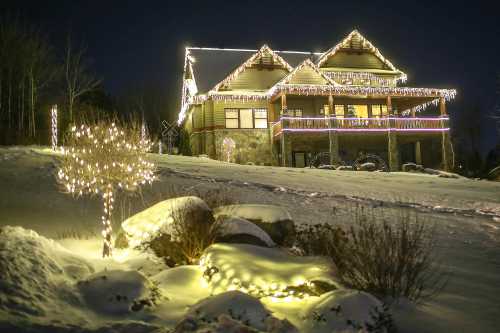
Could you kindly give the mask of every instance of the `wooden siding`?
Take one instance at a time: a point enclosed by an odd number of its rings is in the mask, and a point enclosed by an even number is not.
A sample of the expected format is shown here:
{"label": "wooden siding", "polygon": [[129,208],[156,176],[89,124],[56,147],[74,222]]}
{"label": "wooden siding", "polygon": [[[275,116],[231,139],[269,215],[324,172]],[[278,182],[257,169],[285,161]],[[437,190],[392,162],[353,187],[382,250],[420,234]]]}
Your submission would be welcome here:
{"label": "wooden siding", "polygon": [[286,70],[281,68],[269,70],[269,69],[248,68],[232,81],[230,83],[226,90],[267,90],[284,77],[289,73]]}
{"label": "wooden siding", "polygon": [[359,53],[350,51],[343,51],[341,50],[327,60],[321,67],[342,67],[353,68],[376,69],[389,69],[380,59],[373,54],[365,51]]}
{"label": "wooden siding", "polygon": [[225,127],[225,113],[224,109],[227,108],[267,108],[268,106],[267,101],[257,101],[239,102],[235,102],[227,103],[220,101],[213,101],[213,119],[214,121],[213,126],[218,127]]}
{"label": "wooden siding", "polygon": [[312,68],[308,66],[305,66],[299,70],[294,74],[289,83],[294,84],[302,84],[323,85],[328,84],[327,80],[324,78]]}

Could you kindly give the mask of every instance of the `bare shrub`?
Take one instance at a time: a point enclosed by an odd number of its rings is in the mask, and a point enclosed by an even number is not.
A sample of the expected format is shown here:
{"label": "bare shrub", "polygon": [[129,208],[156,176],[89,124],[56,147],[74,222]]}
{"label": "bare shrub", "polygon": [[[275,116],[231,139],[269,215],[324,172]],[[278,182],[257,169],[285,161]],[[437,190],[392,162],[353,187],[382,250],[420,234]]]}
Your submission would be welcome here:
{"label": "bare shrub", "polygon": [[425,300],[439,292],[446,285],[448,274],[442,271],[435,255],[435,248],[434,227],[419,219],[418,214],[402,213],[396,220],[392,221],[385,216],[379,216],[374,211],[358,207],[355,212],[353,225],[346,227],[336,227],[326,224],[307,227],[300,231],[297,238],[297,246],[309,255],[322,255],[330,257],[335,264],[342,282],[354,288],[372,293],[387,300],[396,299],[404,297],[416,302]]}
{"label": "bare shrub", "polygon": [[151,248],[157,256],[162,257],[168,266],[173,266],[181,264],[197,264],[205,249],[214,243],[216,236],[219,224],[211,221],[200,221],[200,217],[195,210],[181,210],[179,209],[172,214],[172,220],[169,226],[168,232],[162,232],[157,237],[146,244],[146,248]]}

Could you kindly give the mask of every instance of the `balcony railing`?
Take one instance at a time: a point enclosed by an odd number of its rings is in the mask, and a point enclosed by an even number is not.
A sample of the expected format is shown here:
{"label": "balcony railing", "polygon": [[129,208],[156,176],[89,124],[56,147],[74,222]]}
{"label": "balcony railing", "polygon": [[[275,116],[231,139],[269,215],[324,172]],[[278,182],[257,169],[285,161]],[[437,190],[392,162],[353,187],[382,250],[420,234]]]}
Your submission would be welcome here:
{"label": "balcony railing", "polygon": [[296,132],[326,132],[330,131],[361,132],[380,132],[393,130],[396,131],[413,131],[417,132],[434,131],[444,131],[449,130],[449,117],[429,118],[420,117],[416,118],[397,118],[393,117],[381,118],[325,118],[289,117],[283,117],[277,122],[273,123],[272,128],[274,137],[285,131]]}

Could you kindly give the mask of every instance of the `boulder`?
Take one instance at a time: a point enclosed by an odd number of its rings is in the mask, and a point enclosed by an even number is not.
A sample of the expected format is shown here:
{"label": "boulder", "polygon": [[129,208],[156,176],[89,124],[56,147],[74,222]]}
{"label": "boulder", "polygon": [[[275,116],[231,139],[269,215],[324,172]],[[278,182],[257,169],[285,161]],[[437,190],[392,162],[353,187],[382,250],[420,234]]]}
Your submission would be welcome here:
{"label": "boulder", "polygon": [[348,165],[343,165],[345,166],[340,166],[336,168],[336,170],[343,171],[352,171],[354,170],[352,166]]}
{"label": "boulder", "polygon": [[359,170],[357,171],[375,171],[377,168],[375,164],[376,163],[369,162],[365,162],[367,163],[363,163],[359,166]]}
{"label": "boulder", "polygon": [[231,243],[240,243],[271,247],[275,246],[275,244],[268,234],[255,224],[239,217],[225,217],[223,216],[218,219],[216,242]]}
{"label": "boulder", "polygon": [[[387,317],[383,317],[383,313],[384,309],[382,303],[370,294],[356,290],[346,289],[342,289],[329,292],[322,295],[306,310],[306,317],[307,319],[304,331],[313,333],[348,332],[388,332],[392,323]],[[385,319],[383,323],[381,319]],[[376,326],[377,330],[373,329]]]}
{"label": "boulder", "polygon": [[215,215],[220,216],[224,215],[227,216],[238,217],[249,221],[255,224],[267,233],[276,244],[281,245],[290,245],[293,243],[295,236],[295,225],[288,211],[281,207],[272,205],[250,204],[244,204],[240,205],[234,205],[222,206],[215,209]]}
{"label": "boulder", "polygon": [[122,223],[122,228],[126,235],[129,246],[136,247],[144,243],[152,240],[161,235],[170,235],[174,242],[176,237],[173,234],[172,224],[175,220],[180,223],[201,224],[207,228],[214,223],[214,218],[211,210],[203,200],[197,197],[191,196],[186,196],[162,201],[129,218]]}
{"label": "boulder", "polygon": [[335,170],[336,169],[334,165],[320,165],[316,168],[318,169],[333,170]]}

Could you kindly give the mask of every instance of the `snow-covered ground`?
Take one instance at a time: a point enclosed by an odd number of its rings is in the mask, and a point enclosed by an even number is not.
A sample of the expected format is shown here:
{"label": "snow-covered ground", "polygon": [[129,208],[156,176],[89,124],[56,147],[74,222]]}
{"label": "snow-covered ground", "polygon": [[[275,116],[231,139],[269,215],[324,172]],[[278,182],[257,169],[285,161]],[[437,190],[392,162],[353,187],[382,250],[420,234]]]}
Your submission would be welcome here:
{"label": "snow-covered ground", "polygon": [[[296,223],[324,222],[348,224],[352,219],[352,210],[355,205],[370,206],[396,218],[403,212],[419,212],[420,217],[435,225],[443,265],[453,273],[444,291],[427,304],[418,307],[401,303],[396,310],[396,318],[401,332],[498,332],[500,319],[500,183],[462,179],[448,179],[427,175],[399,173],[376,173],[246,166],[223,163],[203,158],[150,155],[159,167],[159,180],[153,186],[144,189],[143,197],[116,204],[116,224],[131,214],[175,193],[210,190],[227,191],[236,202],[279,205],[287,209]],[[85,198],[74,200],[68,195],[59,192],[55,180],[55,158],[49,149],[25,148],[0,148],[0,225],[17,225],[34,230],[44,236],[58,239],[61,244],[70,251],[83,257],[82,262],[89,262],[96,274],[103,269],[137,269],[133,260],[122,263],[109,264],[99,258],[101,245],[99,235],[101,207],[99,200]],[[170,327],[185,313],[187,305],[192,304],[206,290],[199,290],[189,294],[184,292],[191,287],[172,289],[168,295],[179,307],[164,309],[170,316],[149,322]],[[159,275],[162,281],[191,281],[198,272],[188,269],[157,272],[159,265],[152,265],[142,272],[148,276]],[[296,320],[300,309],[287,308],[286,304],[271,305],[272,310],[281,315],[288,313]],[[76,312],[75,317],[86,318],[97,325],[110,318],[92,318]],[[87,264],[81,263],[74,272],[80,274]],[[72,296],[72,288],[60,290]],[[142,265],[145,261],[139,258],[134,262]],[[93,295],[90,288],[82,295]],[[149,320],[137,315],[134,320]],[[64,318],[55,316],[55,320],[64,322]]]}

